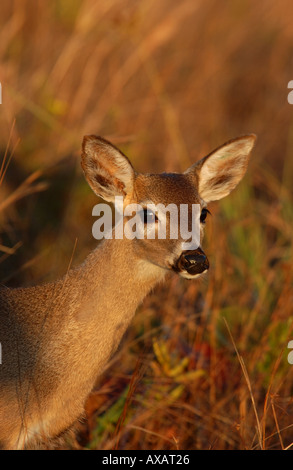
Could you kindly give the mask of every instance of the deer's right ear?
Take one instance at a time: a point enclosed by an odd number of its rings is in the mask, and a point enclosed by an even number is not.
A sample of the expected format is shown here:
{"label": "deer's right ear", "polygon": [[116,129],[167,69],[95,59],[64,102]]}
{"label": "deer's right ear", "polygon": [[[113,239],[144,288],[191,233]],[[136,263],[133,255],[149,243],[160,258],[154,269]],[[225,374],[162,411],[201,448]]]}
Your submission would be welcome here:
{"label": "deer's right ear", "polygon": [[81,164],[87,181],[94,192],[99,196],[109,202],[114,202],[116,196],[125,196],[133,191],[133,184],[135,173],[133,168],[127,157],[118,149],[108,141],[100,137],[91,135],[84,137],[82,147],[82,159]]}
{"label": "deer's right ear", "polygon": [[191,176],[197,185],[199,195],[206,203],[221,199],[229,194],[237,185],[245,174],[251,151],[254,145],[256,137],[253,133],[249,135],[241,136],[226,143],[212,152],[208,155],[190,167],[185,173]]}

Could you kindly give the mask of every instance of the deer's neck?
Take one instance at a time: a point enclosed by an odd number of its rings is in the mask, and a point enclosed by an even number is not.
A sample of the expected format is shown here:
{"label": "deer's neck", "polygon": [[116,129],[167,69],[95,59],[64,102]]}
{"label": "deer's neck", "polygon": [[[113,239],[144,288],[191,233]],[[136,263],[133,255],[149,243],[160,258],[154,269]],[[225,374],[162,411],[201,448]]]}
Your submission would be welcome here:
{"label": "deer's neck", "polygon": [[147,261],[142,260],[135,254],[132,241],[125,238],[121,240],[104,240],[98,248],[92,252],[81,266],[76,270],[77,282],[82,283],[82,289],[84,293],[84,298],[87,308],[82,308],[79,314],[81,319],[84,315],[88,321],[92,315],[95,318],[101,314],[109,318],[124,318],[132,315],[139,304],[148,293],[158,282],[164,278],[166,271],[163,269]]}
{"label": "deer's neck", "polygon": [[[91,390],[98,375],[102,373],[115,351],[139,304],[152,287],[164,277],[164,270],[141,260],[135,255],[130,241],[126,240],[105,240],[95,251],[91,253],[82,265],[70,271],[62,280],[36,287],[3,291],[2,300],[3,320],[7,318],[14,327],[15,338],[9,334],[5,336],[5,320],[0,332],[10,345],[11,355],[6,360],[9,368],[5,370],[8,377],[13,363],[15,368],[19,368],[18,377],[22,382],[19,391],[24,395],[17,398],[16,403],[25,403],[27,425],[31,436],[40,430],[45,433],[57,434],[72,423],[83,410],[84,402]],[[10,310],[12,321],[5,313]],[[15,343],[18,349],[14,354]],[[20,364],[20,357],[25,359]]]}
{"label": "deer's neck", "polygon": [[155,285],[165,277],[165,270],[146,261],[141,260],[135,254],[131,240],[123,239],[121,240],[104,240],[98,248],[90,254],[82,265],[70,273],[66,289],[67,297],[71,290],[79,297],[72,315],[80,331],[76,346],[88,351],[88,361],[96,361],[96,371],[100,372],[118,346],[121,338],[129,325],[139,304]]}

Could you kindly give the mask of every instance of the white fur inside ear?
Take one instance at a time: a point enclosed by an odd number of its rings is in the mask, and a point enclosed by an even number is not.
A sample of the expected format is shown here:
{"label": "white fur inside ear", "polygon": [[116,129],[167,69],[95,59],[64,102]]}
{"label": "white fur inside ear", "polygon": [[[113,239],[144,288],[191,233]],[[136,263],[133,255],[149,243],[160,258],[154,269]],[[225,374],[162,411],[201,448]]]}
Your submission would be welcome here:
{"label": "white fur inside ear", "polygon": [[127,157],[118,149],[109,142],[102,138],[94,136],[86,136],[83,144],[82,165],[86,178],[93,191],[99,196],[110,202],[114,202],[115,196],[125,196],[133,191],[134,171],[132,166]]}
{"label": "white fur inside ear", "polygon": [[102,141],[99,144],[99,152],[96,157],[98,161],[103,172],[111,176],[115,176],[127,187],[132,184],[133,176],[133,170],[131,165],[129,161],[126,156],[122,154],[119,150],[106,143]]}
{"label": "white fur inside ear", "polygon": [[246,136],[229,142],[213,152],[203,159],[198,175],[199,181],[198,191],[201,198],[206,202],[218,200],[228,195],[236,186],[245,174],[248,163],[250,153],[255,141],[255,136]]}

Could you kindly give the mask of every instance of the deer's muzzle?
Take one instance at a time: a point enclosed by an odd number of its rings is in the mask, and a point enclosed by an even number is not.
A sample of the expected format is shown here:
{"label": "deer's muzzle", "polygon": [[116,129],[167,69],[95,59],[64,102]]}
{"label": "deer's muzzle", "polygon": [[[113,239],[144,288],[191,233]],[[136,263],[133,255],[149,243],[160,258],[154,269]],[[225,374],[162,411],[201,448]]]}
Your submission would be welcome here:
{"label": "deer's muzzle", "polygon": [[195,250],[182,252],[173,269],[178,273],[183,272],[187,272],[190,276],[194,275],[199,274],[209,269],[209,262],[207,257],[200,247]]}

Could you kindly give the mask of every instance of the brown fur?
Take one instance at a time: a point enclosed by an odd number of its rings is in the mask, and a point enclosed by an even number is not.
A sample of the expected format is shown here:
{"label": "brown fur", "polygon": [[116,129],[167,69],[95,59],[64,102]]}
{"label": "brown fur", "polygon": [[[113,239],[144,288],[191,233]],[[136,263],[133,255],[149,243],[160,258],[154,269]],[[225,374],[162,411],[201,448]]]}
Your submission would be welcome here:
{"label": "brown fur", "polygon": [[[37,287],[15,289],[1,288],[0,293],[0,340],[2,347],[2,364],[0,368],[0,444],[3,449],[20,449],[33,446],[40,442],[47,442],[62,434],[83,413],[84,403],[94,384],[97,376],[102,373],[115,351],[139,304],[155,285],[162,280],[180,254],[181,240],[123,240],[105,240],[88,257],[82,265],[72,270],[61,280]],[[237,184],[243,175],[243,168],[233,168],[233,149],[229,143],[230,156],[226,165],[221,161],[221,170],[217,177],[217,156],[214,152],[207,161],[214,159],[215,174],[210,176],[213,181],[201,180],[206,161],[192,167],[184,174],[142,175],[135,173],[129,161],[119,150],[103,139],[90,136],[85,139],[83,145],[82,164],[86,178],[94,191],[109,201],[113,200],[114,195],[126,193],[125,202],[148,202],[168,204],[195,203],[205,204],[203,196],[198,190],[198,180],[211,196],[214,185],[226,185],[228,178],[230,191]],[[247,159],[255,138],[248,136],[235,141],[234,158],[238,159],[238,151],[245,149]]]}

